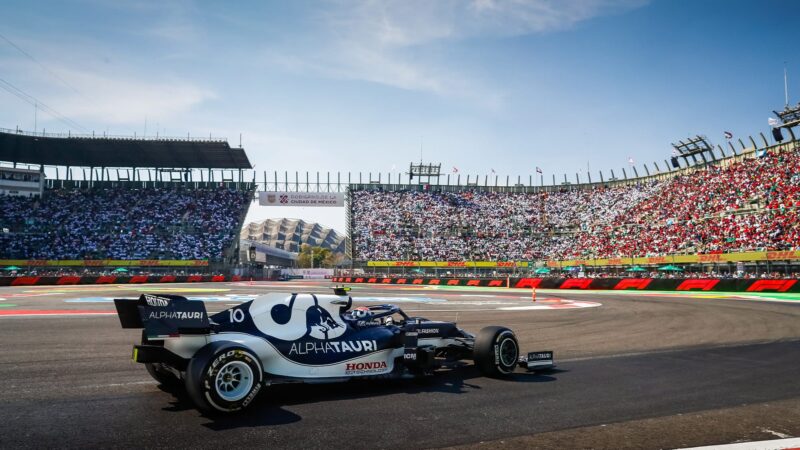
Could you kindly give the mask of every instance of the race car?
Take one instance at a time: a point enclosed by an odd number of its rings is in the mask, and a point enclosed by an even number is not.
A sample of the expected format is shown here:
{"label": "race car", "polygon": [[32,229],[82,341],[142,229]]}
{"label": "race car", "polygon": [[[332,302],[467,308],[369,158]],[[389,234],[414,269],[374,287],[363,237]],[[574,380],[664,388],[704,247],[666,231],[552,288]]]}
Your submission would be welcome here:
{"label": "race car", "polygon": [[513,330],[498,326],[485,327],[476,336],[459,328],[453,323],[408,316],[398,306],[386,304],[352,308],[353,300],[346,288],[336,288],[333,294],[266,294],[208,317],[203,301],[191,301],[182,296],[142,294],[138,299],[115,299],[114,303],[123,328],[143,328],[141,343],[133,346],[133,361],[144,364],[152,377],[167,389],[184,388],[198,409],[207,413],[230,413],[245,409],[265,386],[288,382],[313,383],[342,382],[357,378],[412,378],[431,374],[438,369],[466,364],[462,360],[472,360],[483,375],[494,377],[508,376],[519,366],[533,371],[554,368],[552,351],[532,352],[521,356]]}

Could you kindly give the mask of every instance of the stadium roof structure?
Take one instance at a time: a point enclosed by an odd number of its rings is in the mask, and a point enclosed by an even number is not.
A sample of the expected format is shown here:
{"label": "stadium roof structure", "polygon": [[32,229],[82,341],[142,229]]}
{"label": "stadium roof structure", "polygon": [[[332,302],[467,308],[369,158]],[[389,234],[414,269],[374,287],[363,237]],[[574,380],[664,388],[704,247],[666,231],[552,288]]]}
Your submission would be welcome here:
{"label": "stadium roof structure", "polygon": [[705,136],[699,135],[685,139],[686,141],[682,140],[671,144],[677,153],[676,156],[681,157],[688,163],[688,158],[692,157],[694,163],[697,163],[696,155],[700,155],[702,157],[704,164],[708,162],[705,155],[706,152],[710,154],[712,159],[716,160],[713,151],[713,147],[708,142]]}
{"label": "stadium roof structure", "polygon": [[0,129],[0,161],[19,163],[79,167],[115,167],[205,169],[251,169],[252,167],[243,148],[231,148],[226,139],[170,138],[140,138],[97,136],[73,136],[38,133],[25,133],[13,130]]}
{"label": "stadium roof structure", "polygon": [[784,128],[789,128],[800,125],[800,102],[796,107],[789,107],[787,104],[783,111],[773,111],[781,120],[784,123],[779,127]]}

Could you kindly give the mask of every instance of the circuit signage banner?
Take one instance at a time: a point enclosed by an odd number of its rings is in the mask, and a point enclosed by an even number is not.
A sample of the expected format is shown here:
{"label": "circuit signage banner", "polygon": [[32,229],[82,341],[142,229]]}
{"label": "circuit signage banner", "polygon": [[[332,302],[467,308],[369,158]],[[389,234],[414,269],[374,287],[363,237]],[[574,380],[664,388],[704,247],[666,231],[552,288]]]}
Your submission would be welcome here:
{"label": "circuit signage banner", "polygon": [[242,276],[200,275],[179,276],[173,275],[138,275],[128,276],[105,275],[103,276],[22,276],[16,277],[0,276],[0,286],[69,285],[114,284],[168,283],[215,282],[233,282],[242,281]]}
{"label": "circuit signage banner", "polygon": [[769,261],[795,261],[800,260],[800,250],[789,251],[747,252],[701,254],[673,255],[646,257],[598,259],[547,261],[546,266],[553,268],[584,265],[597,267],[606,266],[642,265],[683,264],[734,264],[740,262]]}
{"label": "circuit signage banner", "polygon": [[283,206],[306,207],[344,207],[344,193],[324,192],[315,193],[311,192],[285,192],[266,191],[258,193],[259,197],[259,204],[262,206]]}
{"label": "circuit signage banner", "polygon": [[458,278],[430,277],[398,277],[394,278],[363,276],[334,277],[331,282],[340,283],[367,283],[407,285],[472,286],[552,289],[603,290],[684,291],[741,292],[800,292],[800,284],[797,279],[673,279],[647,278],[557,278],[553,277],[543,278]]}
{"label": "circuit signage banner", "polygon": [[525,267],[533,266],[527,261],[367,261],[367,267],[427,267],[450,268],[502,268]]}
{"label": "circuit signage banner", "polygon": [[36,267],[50,267],[54,266],[59,267],[144,267],[148,266],[167,267],[202,267],[210,265],[208,260],[35,260],[13,259],[8,259],[4,260],[0,260],[0,267],[5,266]]}
{"label": "circuit signage banner", "polygon": [[[613,266],[683,264],[722,264],[758,261],[795,261],[800,260],[800,250],[787,251],[749,252],[672,255],[644,257],[581,259],[554,261],[546,261],[545,266],[556,269],[566,267],[590,266],[594,267]],[[451,268],[471,268],[475,267],[490,268],[534,267],[534,263],[526,261],[387,261],[367,261],[367,267],[428,267]],[[657,266],[649,269],[656,270]]]}

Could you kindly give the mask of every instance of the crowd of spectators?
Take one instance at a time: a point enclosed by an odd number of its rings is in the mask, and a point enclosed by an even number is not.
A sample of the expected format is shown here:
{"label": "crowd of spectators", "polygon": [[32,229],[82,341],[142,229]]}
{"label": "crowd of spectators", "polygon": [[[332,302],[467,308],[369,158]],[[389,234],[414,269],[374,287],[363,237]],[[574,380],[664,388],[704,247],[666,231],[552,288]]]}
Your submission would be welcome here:
{"label": "crowd of spectators", "polygon": [[573,189],[550,192],[508,193],[466,189],[460,192],[363,190],[352,192],[353,247],[355,260],[527,260],[653,256],[681,253],[719,253],[737,251],[800,249],[800,149],[714,164],[674,177],[619,186]]}
{"label": "crowd of spectators", "polygon": [[221,258],[223,250],[237,235],[239,225],[249,206],[251,193],[226,189],[175,189],[153,188],[139,189],[111,188],[107,189],[59,189],[47,190],[42,198],[11,196],[0,196],[0,259],[205,259],[216,260]]}
{"label": "crowd of spectators", "polygon": [[710,166],[706,169],[675,177],[664,183],[659,193],[611,220],[575,234],[575,245],[563,249],[559,256],[565,258],[597,255],[601,257],[628,256],[651,256],[679,253],[721,253],[737,251],[774,250],[790,250],[800,247],[800,222],[797,217],[800,206],[800,152],[794,151],[735,162],[725,167]]}
{"label": "crowd of spectators", "polygon": [[580,190],[546,193],[508,193],[477,191],[449,192],[407,191],[392,192],[374,191],[357,191],[353,193],[354,241],[359,258],[370,260],[412,259],[419,260],[525,260],[546,258],[554,245],[568,246],[570,239],[564,232],[594,225],[598,219],[613,217],[655,192],[658,186],[652,182],[635,189],[617,187],[594,191]]}

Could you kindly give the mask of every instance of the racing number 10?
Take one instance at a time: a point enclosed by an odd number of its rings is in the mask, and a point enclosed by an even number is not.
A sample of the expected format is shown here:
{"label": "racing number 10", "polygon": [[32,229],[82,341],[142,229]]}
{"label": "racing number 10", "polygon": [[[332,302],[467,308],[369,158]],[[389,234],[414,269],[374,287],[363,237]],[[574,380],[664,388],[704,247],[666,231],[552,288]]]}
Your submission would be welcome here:
{"label": "racing number 10", "polygon": [[239,323],[243,322],[245,315],[242,309],[231,309],[230,311],[229,309],[230,318],[230,322],[234,322]]}

